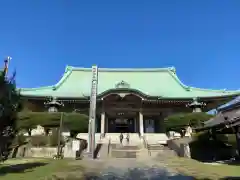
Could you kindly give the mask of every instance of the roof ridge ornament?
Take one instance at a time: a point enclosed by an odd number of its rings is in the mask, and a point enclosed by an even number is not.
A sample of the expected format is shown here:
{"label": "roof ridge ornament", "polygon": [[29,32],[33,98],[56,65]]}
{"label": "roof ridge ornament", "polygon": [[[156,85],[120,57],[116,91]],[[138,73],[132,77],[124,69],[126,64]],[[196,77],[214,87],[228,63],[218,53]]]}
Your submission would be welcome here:
{"label": "roof ridge ornament", "polygon": [[115,85],[115,88],[130,88],[130,84],[123,80],[119,82]]}
{"label": "roof ridge ornament", "polygon": [[63,73],[67,73],[70,69],[71,71],[72,67],[67,65],[65,68],[65,72]]}
{"label": "roof ridge ornament", "polygon": [[189,91],[191,91],[191,87],[187,86],[186,85],[186,90]]}
{"label": "roof ridge ornament", "polygon": [[176,68],[174,67],[169,67],[169,70],[173,72],[175,75],[176,73]]}

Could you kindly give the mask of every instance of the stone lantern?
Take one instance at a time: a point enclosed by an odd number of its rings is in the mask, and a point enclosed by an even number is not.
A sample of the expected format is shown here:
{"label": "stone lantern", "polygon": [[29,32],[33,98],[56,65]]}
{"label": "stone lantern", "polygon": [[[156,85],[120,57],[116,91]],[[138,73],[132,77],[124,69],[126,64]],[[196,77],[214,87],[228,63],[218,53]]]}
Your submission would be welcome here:
{"label": "stone lantern", "polygon": [[192,102],[187,104],[186,107],[188,107],[192,109],[192,112],[202,112],[202,108],[207,105],[205,104],[207,103],[201,102],[200,102],[196,99],[198,98],[193,98],[193,101]]}
{"label": "stone lantern", "polygon": [[48,108],[48,112],[58,112],[59,108],[65,105],[61,102],[59,101],[58,101],[56,97],[53,97],[53,98],[49,100],[49,101],[44,103],[47,108]]}

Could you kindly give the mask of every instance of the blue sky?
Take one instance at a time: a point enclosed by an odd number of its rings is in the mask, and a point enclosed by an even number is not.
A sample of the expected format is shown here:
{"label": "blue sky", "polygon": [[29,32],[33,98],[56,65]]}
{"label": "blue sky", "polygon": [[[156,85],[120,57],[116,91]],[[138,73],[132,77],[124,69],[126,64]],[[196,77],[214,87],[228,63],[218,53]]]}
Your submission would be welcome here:
{"label": "blue sky", "polygon": [[135,68],[152,67],[163,67],[174,66],[180,79],[187,85],[204,88],[219,89],[239,89],[240,65],[240,1],[236,0],[157,0],[159,1],[127,0],[116,1],[110,0],[92,0],[87,1],[75,0],[9,0],[0,2],[0,58],[7,56],[13,56],[10,65],[10,72],[17,68],[17,87],[35,87],[55,84],[61,77],[66,65],[85,67],[91,67],[92,64],[96,64],[100,67],[131,67]]}

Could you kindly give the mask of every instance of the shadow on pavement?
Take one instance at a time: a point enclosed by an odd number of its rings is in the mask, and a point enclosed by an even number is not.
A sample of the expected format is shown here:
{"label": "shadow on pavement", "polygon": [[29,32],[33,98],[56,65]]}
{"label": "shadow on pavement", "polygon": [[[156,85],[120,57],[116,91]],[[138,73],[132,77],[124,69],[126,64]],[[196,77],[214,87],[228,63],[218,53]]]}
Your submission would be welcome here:
{"label": "shadow on pavement", "polygon": [[46,165],[48,163],[38,162],[32,162],[30,163],[17,164],[13,165],[8,165],[4,166],[3,164],[3,167],[0,167],[0,176],[3,176],[9,173],[21,173],[25,171],[25,170],[29,170],[34,168]]}
{"label": "shadow on pavement", "polygon": [[122,179],[133,180],[147,180],[145,179],[154,180],[161,180],[165,179],[172,180],[194,180],[195,178],[189,176],[177,175],[170,176],[168,175],[159,175],[150,177],[142,176],[127,176],[129,177],[123,176],[117,176],[109,174],[109,175],[100,176],[98,175],[85,175],[85,180],[106,180],[118,180]]}
{"label": "shadow on pavement", "polygon": [[160,180],[164,179],[173,180],[193,180],[196,178],[179,174],[173,174],[164,169],[150,168],[136,168],[125,170],[127,169],[124,170],[112,168],[108,168],[108,170],[100,172],[100,174],[93,173],[89,172],[85,174],[84,175],[84,179],[87,180],[121,180],[119,179],[126,180],[147,180],[145,179],[154,180]]}

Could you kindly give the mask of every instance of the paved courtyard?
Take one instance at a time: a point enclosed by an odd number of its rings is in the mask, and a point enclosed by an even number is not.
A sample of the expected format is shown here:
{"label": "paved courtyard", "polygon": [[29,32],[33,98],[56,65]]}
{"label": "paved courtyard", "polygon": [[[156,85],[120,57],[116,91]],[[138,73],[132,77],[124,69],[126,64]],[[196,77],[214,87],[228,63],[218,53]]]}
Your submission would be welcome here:
{"label": "paved courtyard", "polygon": [[138,179],[141,180],[148,180],[169,179],[190,180],[194,178],[190,177],[189,177],[181,175],[176,172],[160,162],[156,163],[150,159],[135,159],[121,158],[123,159],[117,158],[110,158],[112,159],[100,160],[85,160],[77,162],[72,162],[71,165],[84,164],[84,165],[88,170],[86,173],[86,179],[94,179],[98,180],[103,179],[111,180],[115,179],[134,180]]}

